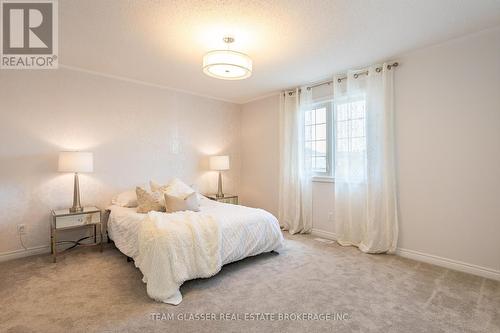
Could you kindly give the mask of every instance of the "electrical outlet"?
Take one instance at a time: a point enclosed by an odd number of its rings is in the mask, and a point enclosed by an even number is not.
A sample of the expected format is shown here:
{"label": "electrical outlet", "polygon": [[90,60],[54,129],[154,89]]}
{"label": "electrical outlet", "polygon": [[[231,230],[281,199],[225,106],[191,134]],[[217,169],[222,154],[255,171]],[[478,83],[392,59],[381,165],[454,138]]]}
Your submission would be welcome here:
{"label": "electrical outlet", "polygon": [[26,225],[24,224],[18,224],[17,227],[18,233],[21,234],[26,234]]}
{"label": "electrical outlet", "polygon": [[328,215],[328,220],[329,222],[333,222],[334,220],[334,214],[333,212],[329,212]]}

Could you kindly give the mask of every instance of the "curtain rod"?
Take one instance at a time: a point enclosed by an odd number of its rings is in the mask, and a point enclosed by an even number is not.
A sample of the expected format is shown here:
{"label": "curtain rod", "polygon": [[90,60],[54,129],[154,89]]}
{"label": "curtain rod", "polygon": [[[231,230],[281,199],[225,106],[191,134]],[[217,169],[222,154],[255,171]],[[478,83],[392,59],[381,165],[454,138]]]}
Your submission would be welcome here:
{"label": "curtain rod", "polygon": [[[309,90],[316,87],[324,85],[329,85],[333,83],[335,81],[331,80],[329,81],[321,82],[307,87],[308,91]],[[353,74],[353,76],[356,80],[360,75],[368,75],[369,72],[370,71],[366,70],[361,72]],[[393,67],[398,67],[399,63],[398,62],[395,62],[386,66],[389,71]],[[347,76],[345,76],[337,79],[338,84],[342,81],[347,79]],[[375,69],[378,74],[382,69],[382,67],[378,67]]]}
{"label": "curtain rod", "polygon": [[[324,85],[329,85],[333,83],[335,81],[332,80],[328,81],[322,82],[309,86],[306,87],[307,90]],[[369,71],[365,70],[366,71],[359,72],[354,74],[353,76],[356,80],[360,75],[368,75]],[[389,64],[387,65],[387,69],[390,70],[394,67],[398,67],[400,63],[396,62],[393,62],[395,63]],[[343,77],[337,78],[337,82],[339,83],[342,81],[347,79],[347,75]],[[292,91],[288,91],[284,92],[284,94],[288,93],[291,97],[295,91],[291,90]],[[374,70],[378,73],[382,71],[382,67],[378,67]],[[299,94],[301,91],[301,89],[298,89]]]}

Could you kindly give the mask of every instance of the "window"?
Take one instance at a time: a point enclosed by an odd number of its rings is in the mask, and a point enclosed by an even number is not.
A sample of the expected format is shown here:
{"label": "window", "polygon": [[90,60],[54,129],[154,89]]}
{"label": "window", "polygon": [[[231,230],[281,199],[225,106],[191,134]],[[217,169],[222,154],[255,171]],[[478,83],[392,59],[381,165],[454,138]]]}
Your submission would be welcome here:
{"label": "window", "polygon": [[331,103],[323,103],[319,104],[315,104],[313,109],[305,113],[305,144],[311,159],[311,166],[314,173],[320,176],[327,176],[331,175],[332,156],[331,152],[332,148],[332,126]]}
{"label": "window", "polygon": [[351,182],[362,182],[366,180],[366,108],[365,110],[366,103],[363,95],[358,98],[336,101],[335,128],[335,154],[336,168],[335,173],[338,179],[347,179]]}
{"label": "window", "polygon": [[[306,112],[305,117],[305,140],[306,148],[310,154],[311,166],[315,176],[324,177],[333,177],[334,173],[333,166],[335,161],[340,170],[337,171],[342,175],[342,168],[350,168],[352,174],[359,163],[359,172],[355,172],[362,180],[364,177],[364,153],[366,150],[366,120],[365,99],[363,95],[358,98],[350,99],[339,99],[335,104],[335,114],[334,114],[331,102],[316,104],[312,110]],[[347,161],[352,161],[353,155],[360,160],[358,164],[347,163]]]}
{"label": "window", "polygon": [[351,153],[364,152],[366,149],[366,140],[365,123],[366,119],[365,102],[364,98],[352,101],[337,103],[336,112],[336,153],[346,153],[353,152]]}

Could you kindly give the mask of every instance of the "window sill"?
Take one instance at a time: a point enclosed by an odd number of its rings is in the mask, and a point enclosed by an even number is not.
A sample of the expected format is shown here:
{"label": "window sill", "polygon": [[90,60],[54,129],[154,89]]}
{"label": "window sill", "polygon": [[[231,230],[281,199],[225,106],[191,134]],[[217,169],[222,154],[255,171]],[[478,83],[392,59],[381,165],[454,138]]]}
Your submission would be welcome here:
{"label": "window sill", "polygon": [[334,177],[330,176],[313,176],[312,178],[312,182],[330,183],[334,183],[335,181]]}

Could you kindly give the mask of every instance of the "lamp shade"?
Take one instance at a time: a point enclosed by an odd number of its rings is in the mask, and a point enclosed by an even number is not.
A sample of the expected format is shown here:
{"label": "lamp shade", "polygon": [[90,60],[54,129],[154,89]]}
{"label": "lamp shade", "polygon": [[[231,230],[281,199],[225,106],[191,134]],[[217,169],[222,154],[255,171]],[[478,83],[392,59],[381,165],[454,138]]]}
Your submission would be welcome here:
{"label": "lamp shade", "polygon": [[225,155],[221,155],[223,156],[211,156],[209,162],[210,169],[213,170],[221,171],[225,170],[229,170],[230,168],[229,156]]}
{"label": "lamp shade", "polygon": [[58,169],[59,172],[93,172],[93,152],[59,152]]}

